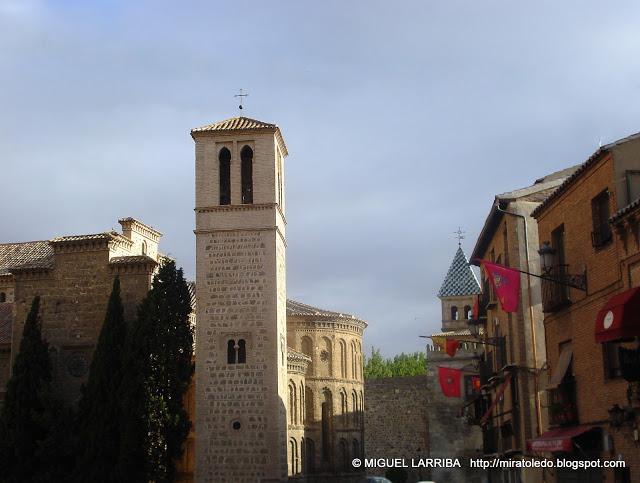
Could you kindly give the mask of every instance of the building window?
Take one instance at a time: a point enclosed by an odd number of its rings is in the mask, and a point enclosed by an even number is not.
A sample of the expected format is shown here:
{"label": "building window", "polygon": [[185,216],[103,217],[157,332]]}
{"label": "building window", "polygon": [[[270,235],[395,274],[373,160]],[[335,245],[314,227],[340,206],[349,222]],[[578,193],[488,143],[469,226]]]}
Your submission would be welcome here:
{"label": "building window", "polygon": [[294,382],[290,380],[289,387],[289,418],[290,424],[294,425],[298,423],[297,412],[297,405],[296,386]]}
{"label": "building window", "polygon": [[620,343],[616,342],[607,342],[602,344],[603,358],[605,374],[605,378],[609,379],[621,377],[621,371],[619,355],[619,351]]}
{"label": "building window", "polygon": [[348,471],[349,467],[348,468],[349,461],[348,450],[348,446],[346,440],[341,438],[339,442],[340,454],[339,452],[340,457],[340,461],[339,466],[342,471]]}
{"label": "building window", "polygon": [[0,303],[2,303],[6,302],[6,293],[4,292],[0,292]]}
{"label": "building window", "polygon": [[592,219],[593,223],[592,240],[593,246],[597,248],[608,244],[612,239],[612,233],[609,221],[610,214],[609,205],[609,191],[606,189],[591,200],[592,210]]}
{"label": "building window", "polygon": [[230,184],[231,170],[231,152],[225,147],[220,150],[219,157],[219,205],[229,205],[231,202],[231,188]]}
{"label": "building window", "polygon": [[360,456],[360,448],[359,441],[356,439],[355,438],[352,442],[352,452],[351,456],[354,458],[359,458]]}
{"label": "building window", "polygon": [[627,204],[631,203],[640,197],[640,171],[636,170],[626,170],[627,189],[627,193],[628,197]]}
{"label": "building window", "polygon": [[304,336],[301,340],[301,352],[308,356],[312,360],[309,364],[309,374],[312,375],[314,374],[314,367],[313,346],[313,342],[310,337]]}
{"label": "building window", "polygon": [[305,463],[306,468],[305,473],[315,473],[315,444],[313,440],[307,437],[305,440],[306,465]]}
{"label": "building window", "polygon": [[332,449],[331,439],[332,433],[332,425],[333,409],[332,394],[327,388],[323,392],[323,398],[324,400],[321,405],[322,411],[321,429],[322,433],[322,457],[323,461],[331,461]]}
{"label": "building window", "polygon": [[305,418],[305,423],[313,423],[315,418],[314,405],[313,390],[307,386],[305,389],[305,410],[304,414]]}
{"label": "building window", "polygon": [[143,241],[141,247],[141,254],[143,255],[147,255],[147,245],[146,241]]}
{"label": "building window", "polygon": [[290,467],[292,476],[299,473],[299,469],[298,448],[297,442],[294,437],[290,441]]}
{"label": "building window", "polygon": [[457,306],[452,306],[451,309],[451,320],[458,320],[459,315]]}
{"label": "building window", "polygon": [[472,310],[471,306],[467,305],[464,308],[464,313],[467,320],[471,320],[472,316]]}
{"label": "building window", "polygon": [[230,339],[227,344],[227,364],[235,364],[237,363],[242,364],[246,363],[246,341],[243,339],[238,340],[236,345],[236,340]]}
{"label": "building window", "polygon": [[346,343],[341,339],[339,340],[340,358],[340,375],[343,379],[347,379],[347,354]]}
{"label": "building window", "polygon": [[241,151],[241,180],[242,202],[244,204],[249,204],[253,203],[253,183],[252,179],[253,173],[253,150],[248,146],[244,146]]}

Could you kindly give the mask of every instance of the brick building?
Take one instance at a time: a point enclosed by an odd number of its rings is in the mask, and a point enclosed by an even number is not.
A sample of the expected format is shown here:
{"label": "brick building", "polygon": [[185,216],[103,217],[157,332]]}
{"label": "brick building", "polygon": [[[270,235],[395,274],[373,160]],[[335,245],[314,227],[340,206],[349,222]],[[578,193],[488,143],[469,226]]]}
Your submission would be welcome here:
{"label": "brick building", "polygon": [[72,403],[78,398],[81,385],[85,382],[94,348],[104,320],[107,303],[115,276],[120,276],[122,297],[126,316],[129,320],[135,317],[137,306],[149,289],[153,274],[162,256],[157,249],[162,233],[132,218],[121,219],[122,233],[110,231],[96,234],[65,236],[43,241],[0,244],[0,397],[4,392],[11,368],[11,362],[16,356],[22,335],[22,329],[33,298],[38,294],[41,298],[40,312],[43,336],[49,343],[54,372],[54,386],[64,400]]}
{"label": "brick building", "polygon": [[[630,383],[621,376],[634,379],[629,373],[639,368],[633,360],[621,361],[620,347],[630,349],[625,354],[636,355],[634,338],[640,334],[635,286],[640,287],[638,231],[638,197],[640,193],[640,135],[636,134],[600,148],[543,203],[532,213],[538,222],[539,241],[545,256],[543,267],[545,277],[542,286],[546,348],[550,374],[548,389],[549,430],[528,444],[530,450],[548,457],[558,456],[575,459],[625,460],[628,469],[596,469],[585,472],[556,470],[557,481],[637,481],[640,477],[640,455],[635,412],[640,403],[637,397],[637,383]],[[620,414],[624,422],[612,418],[609,410],[616,414],[615,405],[628,408]],[[628,387],[634,393],[627,399]],[[611,422],[622,423],[614,429]]]}
{"label": "brick building", "polygon": [[[519,296],[521,301],[516,312],[505,312],[500,305],[491,286],[483,273],[483,295],[480,300],[484,333],[484,347],[482,373],[485,400],[476,404],[476,422],[482,425],[483,433],[484,455],[506,459],[526,459],[526,440],[539,435],[546,422],[542,407],[545,403],[544,394],[541,388],[540,373],[546,359],[539,279],[522,273]],[[533,185],[496,196],[472,254],[472,263],[479,265],[480,260],[485,260],[535,274],[538,269],[538,239],[537,224],[530,214],[577,168],[570,168],[536,180]],[[542,481],[543,475],[539,470],[514,468],[509,470],[489,470],[496,482],[507,474],[515,481]],[[493,401],[498,402],[488,414]]]}

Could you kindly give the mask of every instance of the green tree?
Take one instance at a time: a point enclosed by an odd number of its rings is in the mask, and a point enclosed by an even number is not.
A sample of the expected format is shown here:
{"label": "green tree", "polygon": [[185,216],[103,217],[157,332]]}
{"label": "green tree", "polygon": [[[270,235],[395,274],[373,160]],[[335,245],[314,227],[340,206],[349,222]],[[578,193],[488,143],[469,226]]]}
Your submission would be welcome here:
{"label": "green tree", "polygon": [[8,382],[4,403],[0,412],[0,480],[6,482],[29,482],[38,480],[43,471],[43,461],[40,446],[51,436],[51,389],[52,371],[47,342],[43,340],[39,315],[40,298],[35,296],[25,323],[18,353],[15,360],[11,377]]}
{"label": "green tree", "polygon": [[372,347],[372,352],[370,357],[365,358],[364,374],[366,379],[371,379],[391,377],[398,377],[422,375],[426,374],[426,357],[424,353],[418,352],[408,354],[404,353],[397,355],[393,358],[384,359],[379,350]]}
{"label": "green tree", "polygon": [[[191,425],[182,402],[194,370],[192,359],[193,345],[193,336],[188,317],[191,311],[191,303],[188,288],[181,269],[176,269],[175,262],[169,261],[162,265],[154,279],[151,290],[139,308],[138,319],[127,342],[125,360],[127,371],[122,388],[122,401],[126,403],[124,419],[126,424],[121,454],[119,471],[128,477],[128,481],[145,481],[166,482],[173,481],[175,474],[175,461],[182,455],[183,447]],[[143,458],[139,469],[133,468]]]}
{"label": "green tree", "polygon": [[118,398],[118,393],[123,377],[123,353],[126,334],[126,326],[120,288],[120,281],[117,276],[114,281],[105,316],[91,364],[89,376],[80,401],[78,411],[78,460],[74,479],[81,482],[92,481],[113,482],[118,481],[116,470],[119,455],[121,435],[121,407]]}

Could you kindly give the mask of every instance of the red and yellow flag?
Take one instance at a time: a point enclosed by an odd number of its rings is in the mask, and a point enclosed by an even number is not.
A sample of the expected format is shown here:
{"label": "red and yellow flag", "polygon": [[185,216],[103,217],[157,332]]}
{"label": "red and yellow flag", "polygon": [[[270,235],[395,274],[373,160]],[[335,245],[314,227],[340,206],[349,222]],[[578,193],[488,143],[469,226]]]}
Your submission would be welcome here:
{"label": "red and yellow flag", "polygon": [[513,312],[517,311],[519,302],[520,284],[520,275],[519,271],[502,265],[489,262],[485,260],[481,260],[481,265],[484,269],[494,289],[502,308],[506,312]]}

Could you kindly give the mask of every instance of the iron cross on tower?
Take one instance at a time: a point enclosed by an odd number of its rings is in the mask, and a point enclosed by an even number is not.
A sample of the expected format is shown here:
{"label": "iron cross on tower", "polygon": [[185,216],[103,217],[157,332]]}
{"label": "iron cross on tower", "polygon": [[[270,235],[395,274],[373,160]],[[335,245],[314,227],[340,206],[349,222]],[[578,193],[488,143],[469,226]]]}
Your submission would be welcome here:
{"label": "iron cross on tower", "polygon": [[458,227],[458,231],[454,232],[455,237],[458,239],[458,244],[460,248],[461,244],[461,243],[464,238],[465,240],[465,231]]}
{"label": "iron cross on tower", "polygon": [[243,93],[243,89],[241,89],[240,88],[239,93],[240,94],[234,95],[234,97],[238,97],[240,102],[239,106],[238,106],[241,111],[243,109],[243,105],[244,97],[248,97],[248,94]]}

